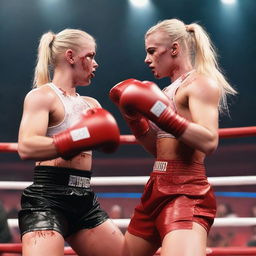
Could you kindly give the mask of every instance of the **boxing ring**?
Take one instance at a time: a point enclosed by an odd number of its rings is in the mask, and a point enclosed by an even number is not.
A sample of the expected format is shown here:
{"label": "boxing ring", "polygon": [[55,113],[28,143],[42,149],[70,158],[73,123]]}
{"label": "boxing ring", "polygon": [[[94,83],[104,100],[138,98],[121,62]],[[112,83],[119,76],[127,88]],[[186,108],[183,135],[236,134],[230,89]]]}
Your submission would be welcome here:
{"label": "boxing ring", "polygon": [[[92,177],[91,182],[92,186],[143,186],[148,179],[148,176],[123,176],[119,177]],[[239,176],[217,177],[209,177],[208,179],[212,186],[229,186],[252,185],[256,185],[256,175],[254,176]],[[206,249],[206,255],[215,256],[230,255],[228,256],[237,255],[241,256],[246,255],[256,255],[256,247],[212,247]],[[237,217],[233,218],[216,218],[212,227],[243,227],[256,226],[256,218],[250,217]],[[227,128],[219,129],[219,138],[235,138],[256,136],[256,125],[251,127]],[[0,190],[21,190],[33,183],[29,181],[15,182],[4,181],[0,181]],[[22,245],[19,243],[10,243],[8,244],[0,244],[0,256],[6,253],[16,255],[21,253],[22,249]],[[17,143],[0,143],[0,152],[17,152]],[[132,135],[121,135],[120,140],[121,144],[136,144],[136,138]],[[126,228],[129,223],[130,219],[112,219],[120,228]],[[76,255],[74,251],[69,247],[64,247],[64,255]],[[18,223],[17,219],[8,219],[8,223],[10,227],[17,227]],[[160,248],[156,254],[156,255],[160,255]]]}

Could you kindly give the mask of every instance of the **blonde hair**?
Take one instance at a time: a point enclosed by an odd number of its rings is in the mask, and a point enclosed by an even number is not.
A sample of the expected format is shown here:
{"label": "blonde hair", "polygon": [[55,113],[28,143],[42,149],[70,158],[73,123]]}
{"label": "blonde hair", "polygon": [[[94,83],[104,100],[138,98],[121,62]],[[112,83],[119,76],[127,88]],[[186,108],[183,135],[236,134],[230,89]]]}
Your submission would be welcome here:
{"label": "blonde hair", "polygon": [[214,46],[209,37],[207,33],[199,24],[195,23],[190,24],[186,25],[181,21],[177,19],[169,19],[161,22],[150,28],[146,33],[145,38],[157,31],[161,31],[167,34],[168,38],[170,42],[178,41],[184,49],[187,49],[190,56],[190,59],[193,66],[197,73],[202,74],[209,76],[215,80],[219,86],[221,91],[221,99],[219,109],[222,113],[225,109],[228,113],[227,94],[234,95],[238,92],[228,83],[219,66],[217,60],[217,55]]}
{"label": "blonde hair", "polygon": [[52,31],[50,31],[42,35],[39,43],[37,61],[35,69],[34,76],[33,87],[38,87],[43,85],[51,81],[50,71],[55,67],[59,60],[60,54],[65,52],[67,49],[71,49],[75,51],[80,51],[85,44],[85,39],[92,41],[96,44],[95,40],[92,36],[85,32],[81,30],[75,29],[65,29],[55,35]]}

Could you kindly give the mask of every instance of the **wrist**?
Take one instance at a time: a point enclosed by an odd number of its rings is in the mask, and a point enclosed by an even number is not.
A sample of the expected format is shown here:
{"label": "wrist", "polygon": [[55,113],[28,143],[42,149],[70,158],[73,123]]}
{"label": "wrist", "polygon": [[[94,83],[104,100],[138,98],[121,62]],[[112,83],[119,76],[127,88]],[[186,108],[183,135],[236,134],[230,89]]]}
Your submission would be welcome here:
{"label": "wrist", "polygon": [[168,110],[163,113],[159,119],[158,122],[159,127],[168,132],[172,134],[177,138],[179,138],[184,133],[187,128],[189,124],[189,121],[186,119],[177,114],[171,109]]}
{"label": "wrist", "polygon": [[69,142],[70,141],[70,137],[68,133],[66,132],[61,132],[61,133],[53,135],[53,143],[56,149],[58,155],[65,159],[70,153],[72,151],[71,146]]}
{"label": "wrist", "polygon": [[137,119],[131,120],[132,119],[127,119],[127,122],[132,132],[136,138],[142,137],[144,135],[148,132],[150,127],[147,119],[143,117],[139,118],[141,119]]}

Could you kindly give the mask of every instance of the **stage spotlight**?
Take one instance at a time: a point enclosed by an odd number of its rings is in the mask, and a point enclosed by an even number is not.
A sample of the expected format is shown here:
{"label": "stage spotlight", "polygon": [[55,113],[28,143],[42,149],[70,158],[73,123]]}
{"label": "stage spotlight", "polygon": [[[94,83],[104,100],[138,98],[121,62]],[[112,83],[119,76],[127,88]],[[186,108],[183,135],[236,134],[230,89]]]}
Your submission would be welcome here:
{"label": "stage spotlight", "polygon": [[149,4],[149,0],[130,0],[130,2],[133,6],[138,7],[144,7],[148,5]]}
{"label": "stage spotlight", "polygon": [[236,0],[222,0],[220,1],[224,4],[235,4],[236,2]]}

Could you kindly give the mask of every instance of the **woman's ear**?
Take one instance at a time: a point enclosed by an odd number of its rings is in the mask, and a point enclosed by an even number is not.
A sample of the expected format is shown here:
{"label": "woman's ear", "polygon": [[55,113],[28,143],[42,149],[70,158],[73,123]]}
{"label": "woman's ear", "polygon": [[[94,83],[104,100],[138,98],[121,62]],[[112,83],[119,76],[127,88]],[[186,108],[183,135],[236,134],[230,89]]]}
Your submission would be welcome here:
{"label": "woman's ear", "polygon": [[71,49],[67,49],[69,50],[66,50],[65,55],[66,59],[68,62],[69,63],[72,65],[74,64],[74,60],[73,51]]}
{"label": "woman's ear", "polygon": [[170,49],[172,57],[173,56],[177,56],[177,55],[179,52],[179,48],[180,48],[178,43],[177,42],[173,42],[173,43]]}

